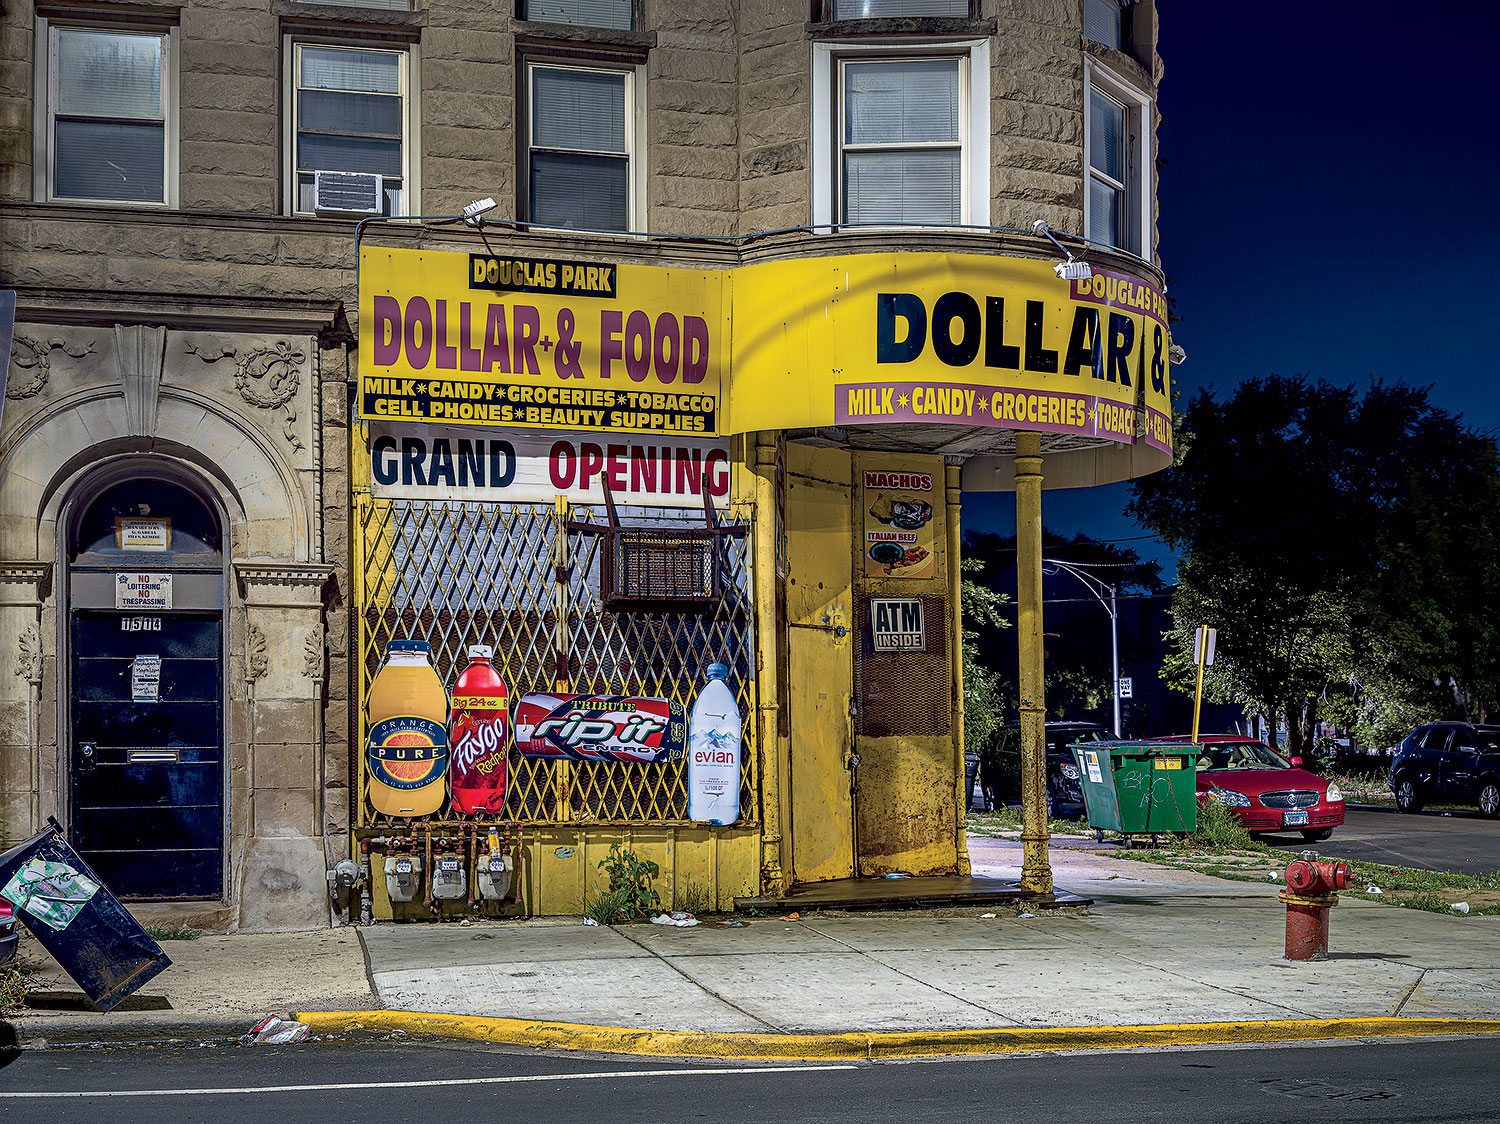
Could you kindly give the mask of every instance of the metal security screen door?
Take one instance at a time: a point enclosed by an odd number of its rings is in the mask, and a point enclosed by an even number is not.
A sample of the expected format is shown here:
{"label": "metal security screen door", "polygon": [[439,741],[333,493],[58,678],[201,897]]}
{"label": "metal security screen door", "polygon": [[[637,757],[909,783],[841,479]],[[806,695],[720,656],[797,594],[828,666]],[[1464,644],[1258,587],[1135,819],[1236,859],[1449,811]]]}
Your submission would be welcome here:
{"label": "metal security screen door", "polygon": [[223,560],[219,519],[201,500],[177,483],[146,477],[154,458],[130,458],[128,465],[104,470],[116,483],[97,491],[76,521],[69,545],[68,615],[68,754],[72,842],[117,896],[129,899],[221,899],[224,886],[225,776]]}
{"label": "metal security screen door", "polygon": [[[221,893],[222,751],[221,737],[222,625],[218,615],[178,614],[131,615],[76,612],[72,623],[75,834],[79,851],[120,898],[210,898]],[[158,676],[142,675],[142,669],[157,670]]]}

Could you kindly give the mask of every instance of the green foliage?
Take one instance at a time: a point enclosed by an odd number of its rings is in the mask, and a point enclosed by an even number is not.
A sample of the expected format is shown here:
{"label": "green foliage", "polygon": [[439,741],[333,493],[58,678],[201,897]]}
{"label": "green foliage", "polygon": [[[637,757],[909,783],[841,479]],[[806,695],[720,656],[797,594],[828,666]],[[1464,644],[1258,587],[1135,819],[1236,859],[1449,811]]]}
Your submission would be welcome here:
{"label": "green foliage", "polygon": [[585,893],[582,904],[582,914],[600,925],[609,925],[630,919],[624,912],[626,897],[624,890],[610,890],[594,893]]}
{"label": "green foliage", "polygon": [[170,940],[190,941],[198,939],[201,935],[200,931],[184,925],[169,927],[145,926],[146,933],[156,941]]}
{"label": "green foliage", "polygon": [[674,909],[698,915],[713,912],[716,904],[709,889],[698,883],[689,881],[677,894]]}
{"label": "green foliage", "polygon": [[608,873],[610,885],[607,892],[598,896],[607,899],[606,904],[616,903],[616,917],[628,921],[645,917],[661,908],[659,894],[651,884],[660,874],[659,865],[653,861],[639,858],[632,850],[623,849],[619,842],[611,844],[607,858],[598,862],[598,867]]}
{"label": "green foliage", "polygon": [[[1008,597],[975,580],[965,578],[961,583],[962,644],[964,687],[964,736],[966,749],[979,753],[990,746],[1003,722],[1005,701],[998,675],[992,666],[981,659],[980,629],[1002,630],[1009,627],[1009,622],[1003,615],[1003,608],[1009,601]],[[962,572],[977,573],[984,569],[983,561],[966,557],[961,563]]]}
{"label": "green foliage", "polygon": [[1163,671],[1164,680],[1187,692],[1193,688],[1192,631],[1201,622],[1218,628],[1217,661],[1205,674],[1205,697],[1287,720],[1291,751],[1308,756],[1317,719],[1333,719],[1367,741],[1387,745],[1420,720],[1449,716],[1480,719],[1500,703],[1500,475],[1496,443],[1430,403],[1425,388],[1375,382],[1364,393],[1301,376],[1273,376],[1244,383],[1224,402],[1205,390],[1194,397],[1180,418],[1184,436],[1173,468],[1135,481],[1129,512],[1183,555],[1173,605],[1175,654]]}
{"label": "green foliage", "polygon": [[1210,798],[1198,802],[1198,829],[1187,838],[1187,844],[1194,849],[1220,851],[1247,848],[1251,843],[1250,835],[1237,815],[1217,799]]}
{"label": "green foliage", "polygon": [[0,966],[0,1017],[7,1017],[13,1015],[24,1006],[24,1001],[32,982],[31,975],[27,967],[15,960]]}

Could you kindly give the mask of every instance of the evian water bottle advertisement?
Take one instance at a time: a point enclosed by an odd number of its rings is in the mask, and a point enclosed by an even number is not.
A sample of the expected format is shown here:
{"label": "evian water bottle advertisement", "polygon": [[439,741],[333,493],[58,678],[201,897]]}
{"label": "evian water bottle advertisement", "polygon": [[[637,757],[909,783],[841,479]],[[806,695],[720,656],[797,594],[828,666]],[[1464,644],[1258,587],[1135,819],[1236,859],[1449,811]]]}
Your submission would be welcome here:
{"label": "evian water bottle advertisement", "polygon": [[741,716],[728,680],[729,670],[725,664],[715,663],[708,668],[707,682],[695,701],[690,712],[687,757],[688,815],[691,820],[729,826],[738,820],[740,813],[740,782],[742,743]]}

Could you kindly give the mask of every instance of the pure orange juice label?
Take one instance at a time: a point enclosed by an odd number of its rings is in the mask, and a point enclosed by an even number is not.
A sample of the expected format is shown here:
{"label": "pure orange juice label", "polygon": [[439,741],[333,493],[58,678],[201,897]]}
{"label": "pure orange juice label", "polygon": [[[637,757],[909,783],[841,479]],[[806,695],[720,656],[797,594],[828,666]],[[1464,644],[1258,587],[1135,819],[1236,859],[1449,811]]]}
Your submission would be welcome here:
{"label": "pure orange juice label", "polygon": [[447,732],[442,725],[420,716],[396,715],[377,722],[370,729],[367,759],[372,779],[400,791],[412,791],[441,780],[445,774],[448,762]]}

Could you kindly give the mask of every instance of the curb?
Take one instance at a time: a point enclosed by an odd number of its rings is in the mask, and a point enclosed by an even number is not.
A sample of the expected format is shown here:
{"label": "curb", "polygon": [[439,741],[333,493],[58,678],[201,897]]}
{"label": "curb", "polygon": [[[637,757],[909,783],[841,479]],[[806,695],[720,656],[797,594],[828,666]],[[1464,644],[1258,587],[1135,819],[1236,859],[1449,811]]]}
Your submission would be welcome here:
{"label": "curb", "polygon": [[319,1034],[357,1031],[437,1036],[506,1045],[657,1057],[797,1061],[856,1060],[1204,1045],[1240,1045],[1345,1039],[1500,1035],[1500,1020],[1383,1017],[1117,1026],[821,1034],[775,1034],[668,1031],[458,1015],[381,1010],[357,1012],[299,1012],[291,1016]]}

